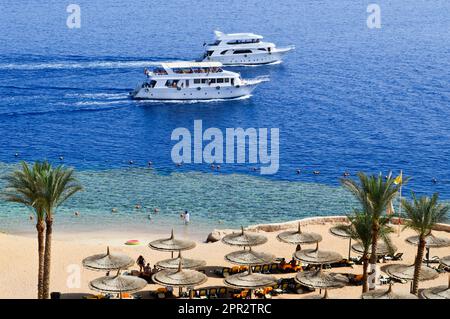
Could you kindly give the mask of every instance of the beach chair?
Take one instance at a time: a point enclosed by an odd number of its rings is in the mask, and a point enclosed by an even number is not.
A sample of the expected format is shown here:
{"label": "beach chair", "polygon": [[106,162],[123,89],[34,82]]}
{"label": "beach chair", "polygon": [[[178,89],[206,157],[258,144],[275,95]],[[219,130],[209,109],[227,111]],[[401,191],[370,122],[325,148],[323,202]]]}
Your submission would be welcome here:
{"label": "beach chair", "polygon": [[206,299],[208,295],[208,293],[207,289],[200,289],[198,295],[200,299]]}
{"label": "beach chair", "polygon": [[220,287],[218,291],[218,298],[225,298],[227,296],[228,292],[228,291],[227,287]]}
{"label": "beach chair", "polygon": [[270,272],[273,273],[277,273],[279,269],[279,265],[275,263],[274,263],[270,265]]}
{"label": "beach chair", "polygon": [[258,265],[253,268],[253,272],[258,273],[260,273],[262,269],[260,265]]}
{"label": "beach chair", "polygon": [[289,282],[283,282],[280,287],[280,288],[282,292],[282,293],[286,293],[289,292]]}
{"label": "beach chair", "polygon": [[230,270],[230,274],[235,274],[240,272],[240,267],[238,266],[233,266]]}
{"label": "beach chair", "polygon": [[402,260],[403,253],[397,253],[394,255],[387,255],[385,256],[385,260],[391,260],[393,261]]}
{"label": "beach chair", "polygon": [[210,299],[214,299],[218,298],[218,289],[216,288],[211,288],[208,293],[208,295]]}
{"label": "beach chair", "polygon": [[270,272],[270,265],[263,265],[261,272],[265,274],[271,273]]}
{"label": "beach chair", "polygon": [[238,269],[239,274],[240,272],[244,272],[248,270],[248,267],[246,266],[239,266]]}
{"label": "beach chair", "polygon": [[231,271],[231,269],[227,267],[226,267],[222,269],[222,271],[221,275],[225,278],[229,276]]}

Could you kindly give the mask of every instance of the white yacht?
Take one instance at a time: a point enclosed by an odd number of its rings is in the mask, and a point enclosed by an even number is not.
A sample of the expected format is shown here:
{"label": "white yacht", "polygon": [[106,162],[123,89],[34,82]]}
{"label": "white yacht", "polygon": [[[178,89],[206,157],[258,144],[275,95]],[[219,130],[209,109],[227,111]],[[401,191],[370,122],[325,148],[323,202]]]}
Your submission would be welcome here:
{"label": "white yacht", "polygon": [[129,94],[135,99],[166,100],[196,100],[227,99],[240,97],[250,95],[258,84],[269,79],[265,77],[261,77],[250,80],[245,80],[241,78],[239,73],[223,70],[221,62],[175,62],[171,63],[162,63],[151,70],[145,68],[144,72],[147,77],[146,81],[138,85],[134,91]]}
{"label": "white yacht", "polygon": [[215,35],[214,43],[208,44],[204,44],[205,48],[205,52],[203,57],[203,61],[217,61],[222,63],[225,65],[253,65],[273,63],[281,61],[284,54],[294,49],[294,46],[290,46],[282,48],[277,48],[275,44],[262,41],[263,36],[251,33],[244,33],[226,34],[219,31],[214,31]]}

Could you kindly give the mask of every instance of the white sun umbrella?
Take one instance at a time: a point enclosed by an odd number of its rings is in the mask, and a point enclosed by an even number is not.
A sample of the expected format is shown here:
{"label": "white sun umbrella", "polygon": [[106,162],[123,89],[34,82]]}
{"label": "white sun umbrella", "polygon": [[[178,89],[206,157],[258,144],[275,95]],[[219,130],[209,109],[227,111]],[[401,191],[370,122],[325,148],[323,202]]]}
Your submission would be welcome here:
{"label": "white sun umbrella", "polygon": [[147,281],[143,279],[136,276],[125,275],[121,275],[119,270],[115,276],[106,276],[102,277],[92,280],[89,284],[90,289],[105,293],[110,293],[119,294],[122,299],[122,293],[133,293],[143,289],[147,285]]}
{"label": "white sun umbrella", "polygon": [[83,259],[82,263],[84,267],[90,270],[99,271],[108,271],[122,269],[126,269],[130,267],[134,264],[134,260],[125,254],[111,253],[108,246],[106,253],[93,255]]}

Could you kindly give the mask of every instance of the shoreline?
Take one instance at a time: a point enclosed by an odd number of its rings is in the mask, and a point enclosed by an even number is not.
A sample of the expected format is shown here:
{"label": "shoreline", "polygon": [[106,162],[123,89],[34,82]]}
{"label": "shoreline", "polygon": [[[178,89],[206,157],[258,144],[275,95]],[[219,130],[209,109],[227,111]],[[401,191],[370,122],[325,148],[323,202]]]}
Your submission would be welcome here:
{"label": "shoreline", "polygon": [[[147,239],[152,240],[169,236],[172,229],[173,228],[176,237],[181,237],[193,240],[198,243],[206,243],[208,238],[213,232],[222,235],[239,231],[239,228],[210,228],[209,231],[203,228],[199,233],[197,229],[191,230],[196,227],[195,222],[189,225],[176,225],[171,228],[169,227],[156,231],[149,232],[141,229],[137,230],[133,230],[125,228],[124,230],[86,230],[82,231],[78,230],[54,230],[54,239],[58,241],[71,241],[75,240],[81,243],[104,243],[108,242],[115,245],[120,245],[131,239],[139,239],[141,242]],[[316,217],[308,217],[300,219],[277,223],[258,224],[250,225],[244,228],[248,231],[270,233],[278,232],[284,230],[297,228],[300,222],[301,227],[315,226],[319,225],[324,226],[328,226],[347,222],[347,216],[318,216]],[[0,231],[0,234],[4,235],[28,238],[35,238],[36,232],[31,230],[24,232],[14,232]],[[439,223],[432,230],[439,231],[450,233],[450,223]],[[207,233],[202,233],[204,229]],[[393,224],[395,227],[399,224]]]}

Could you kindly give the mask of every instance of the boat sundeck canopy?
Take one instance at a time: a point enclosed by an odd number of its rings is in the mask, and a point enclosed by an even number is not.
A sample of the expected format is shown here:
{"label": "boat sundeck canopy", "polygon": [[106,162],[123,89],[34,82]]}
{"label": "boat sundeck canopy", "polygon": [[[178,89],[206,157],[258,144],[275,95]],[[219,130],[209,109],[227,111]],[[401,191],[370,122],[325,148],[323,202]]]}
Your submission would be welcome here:
{"label": "boat sundeck canopy", "polygon": [[218,31],[214,31],[216,39],[221,40],[246,40],[259,39],[263,39],[263,36],[252,33],[240,33],[226,34],[222,32]]}
{"label": "boat sundeck canopy", "polygon": [[218,62],[171,62],[169,63],[162,63],[161,65],[164,69],[189,68],[218,68],[222,67],[222,63]]}

